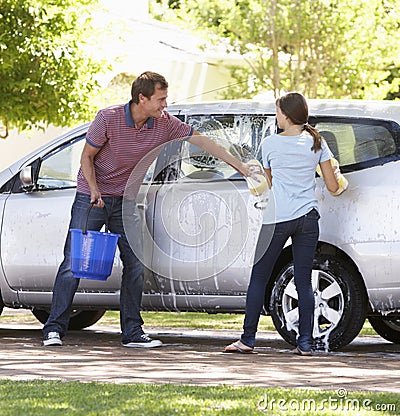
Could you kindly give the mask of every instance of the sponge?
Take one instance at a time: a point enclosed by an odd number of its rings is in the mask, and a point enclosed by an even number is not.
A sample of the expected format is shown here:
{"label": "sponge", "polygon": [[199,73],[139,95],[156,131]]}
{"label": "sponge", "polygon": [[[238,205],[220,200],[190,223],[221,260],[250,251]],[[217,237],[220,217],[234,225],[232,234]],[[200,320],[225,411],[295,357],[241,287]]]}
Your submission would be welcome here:
{"label": "sponge", "polygon": [[268,187],[268,182],[264,172],[264,170],[261,164],[258,160],[254,159],[248,162],[248,164],[254,166],[253,171],[250,176],[246,177],[247,184],[250,191],[253,195],[258,196],[262,195]]}
{"label": "sponge", "polygon": [[[331,158],[330,161],[337,181],[339,186],[339,189],[335,192],[330,192],[333,196],[337,196],[344,192],[348,187],[348,182],[347,180],[340,171],[339,163],[335,158]],[[322,176],[322,171],[321,173],[320,165],[318,165],[316,170],[318,174],[318,175]]]}

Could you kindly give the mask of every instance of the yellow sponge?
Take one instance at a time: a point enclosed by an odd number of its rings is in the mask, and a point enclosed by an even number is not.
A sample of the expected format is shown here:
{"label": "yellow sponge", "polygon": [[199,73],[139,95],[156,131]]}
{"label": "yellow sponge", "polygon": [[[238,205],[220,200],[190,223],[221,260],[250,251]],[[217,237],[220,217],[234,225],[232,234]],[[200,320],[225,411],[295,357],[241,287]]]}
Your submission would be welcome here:
{"label": "yellow sponge", "polygon": [[268,182],[264,172],[264,170],[261,164],[258,160],[253,159],[248,162],[249,165],[254,165],[254,169],[252,173],[249,177],[246,177],[247,184],[250,191],[253,195],[258,196],[262,195],[268,187]]}
{"label": "yellow sponge", "polygon": [[[330,160],[337,182],[338,182],[339,188],[336,192],[330,192],[333,196],[337,196],[344,192],[347,188],[348,186],[348,182],[347,180],[340,171],[339,163],[335,158],[331,158]],[[318,163],[317,167],[316,172],[317,170],[318,175],[322,176],[320,165]]]}

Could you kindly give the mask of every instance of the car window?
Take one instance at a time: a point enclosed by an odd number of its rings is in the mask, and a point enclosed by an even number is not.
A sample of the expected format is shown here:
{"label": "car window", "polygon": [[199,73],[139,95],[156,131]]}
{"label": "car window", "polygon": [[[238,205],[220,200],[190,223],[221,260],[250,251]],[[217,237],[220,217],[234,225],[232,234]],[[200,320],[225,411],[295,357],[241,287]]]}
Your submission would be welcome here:
{"label": "car window", "polygon": [[[243,161],[247,161],[251,159],[261,158],[260,145],[263,138],[273,133],[275,128],[275,116],[245,115],[196,115],[188,117],[187,122],[200,132],[206,135],[216,142],[223,146],[235,156]],[[217,179],[229,178],[233,177],[237,174],[236,170],[221,160],[217,159],[198,147],[188,142],[184,142],[182,148],[182,154],[181,171],[185,177],[195,179]]]}
{"label": "car window", "polygon": [[335,157],[339,162],[341,166],[351,165],[376,159],[389,156],[395,153],[396,149],[394,137],[386,122],[379,120],[350,120],[334,120],[317,122],[315,126],[326,141]]}
{"label": "car window", "polygon": [[77,175],[80,164],[80,159],[85,140],[83,140],[84,136],[83,136],[75,140],[54,150],[43,158],[40,166],[37,183],[39,189],[58,189],[76,187],[77,183]]}
{"label": "car window", "polygon": [[[37,186],[39,190],[45,190],[69,188],[73,188],[77,186],[77,175],[80,165],[80,159],[85,141],[85,136],[81,136],[55,149],[46,155],[41,160],[37,159],[34,163],[34,171],[37,171],[36,166],[40,165],[37,182]],[[24,188],[20,180],[19,173],[0,187],[0,193],[19,192],[24,192]],[[157,157],[148,168],[142,182],[149,182],[154,180],[154,174],[157,162]],[[183,116],[177,116],[182,120]],[[168,148],[168,144],[164,147]]]}
{"label": "car window", "polygon": [[[74,141],[55,150],[49,154],[42,160],[39,172],[38,180],[37,182],[39,189],[58,189],[76,187],[77,185],[77,175],[80,165],[80,159],[85,141],[83,137]],[[144,178],[144,182],[150,181],[153,175],[156,163],[156,159],[150,166]]]}

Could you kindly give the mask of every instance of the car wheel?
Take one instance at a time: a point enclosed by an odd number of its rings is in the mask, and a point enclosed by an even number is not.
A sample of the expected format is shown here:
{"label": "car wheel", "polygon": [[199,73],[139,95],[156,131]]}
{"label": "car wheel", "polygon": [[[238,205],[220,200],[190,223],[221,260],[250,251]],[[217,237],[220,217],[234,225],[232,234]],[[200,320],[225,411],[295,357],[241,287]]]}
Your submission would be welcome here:
{"label": "car wheel", "polygon": [[[365,321],[367,306],[367,302],[364,287],[360,276],[353,266],[343,258],[317,254],[314,260],[312,275],[312,282],[315,298],[314,325],[313,337],[314,337],[314,349],[336,350],[350,343],[359,333]],[[278,274],[271,294],[269,310],[275,327],[284,340],[291,344],[296,346],[296,337],[298,329],[298,310],[297,293],[294,282],[293,267],[293,262],[289,262]]]}
{"label": "car wheel", "polygon": [[[78,330],[83,329],[92,325],[96,323],[104,314],[107,310],[102,309],[100,310],[74,310],[71,314],[68,330]],[[49,316],[49,311],[43,309],[33,308],[32,311],[33,315],[43,324],[45,324]]]}
{"label": "car wheel", "polygon": [[0,294],[0,315],[2,314],[4,307],[5,306],[3,300],[1,296],[1,292]]}
{"label": "car wheel", "polygon": [[380,336],[389,341],[400,345],[400,318],[375,317],[369,317],[368,319],[371,324],[373,328]]}

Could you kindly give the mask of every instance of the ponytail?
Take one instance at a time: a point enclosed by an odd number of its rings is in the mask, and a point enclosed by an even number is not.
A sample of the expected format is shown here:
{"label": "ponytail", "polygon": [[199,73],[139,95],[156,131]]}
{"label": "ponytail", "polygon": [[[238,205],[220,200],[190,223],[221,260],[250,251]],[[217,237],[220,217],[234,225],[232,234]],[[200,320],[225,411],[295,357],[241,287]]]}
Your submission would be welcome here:
{"label": "ponytail", "polygon": [[305,123],[303,129],[304,130],[308,132],[313,138],[314,142],[312,147],[311,148],[315,153],[322,148],[322,138],[317,129],[307,123]]}

